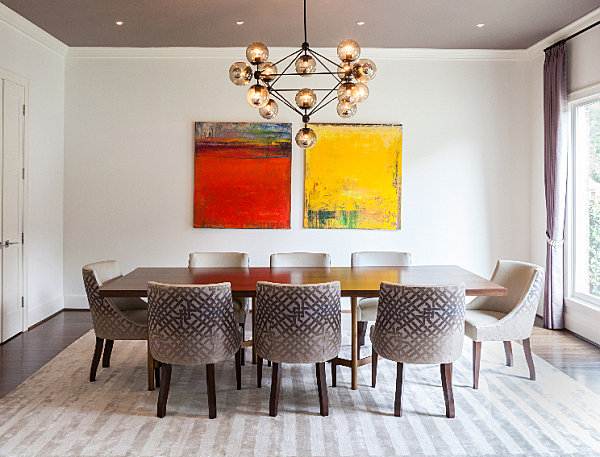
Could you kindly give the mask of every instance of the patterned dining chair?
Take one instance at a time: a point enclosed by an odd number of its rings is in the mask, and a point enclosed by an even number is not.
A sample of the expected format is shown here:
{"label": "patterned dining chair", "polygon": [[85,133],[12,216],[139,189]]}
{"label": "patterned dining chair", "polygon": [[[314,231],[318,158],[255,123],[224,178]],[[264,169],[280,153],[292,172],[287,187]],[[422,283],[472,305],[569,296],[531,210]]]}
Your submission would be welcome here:
{"label": "patterned dining chair", "polygon": [[[193,252],[189,254],[188,268],[249,268],[249,258],[248,254],[239,252]],[[250,298],[245,297],[240,299],[233,299],[233,304],[235,319],[241,328],[242,338],[242,343],[245,339],[245,325],[250,302]],[[241,364],[245,366],[245,351],[243,348],[241,354],[242,355]]]}
{"label": "patterned dining chair", "polygon": [[498,260],[491,281],[507,288],[508,294],[504,296],[484,296],[478,297],[466,305],[465,324],[465,334],[473,340],[473,388],[478,389],[481,354],[481,346],[483,341],[503,341],[506,355],[506,365],[513,366],[513,358],[511,340],[522,340],[531,380],[536,380],[535,369],[531,352],[530,339],[538,305],[544,285],[544,269],[534,264],[522,262],[505,260]]}
{"label": "patterned dining chair", "polygon": [[320,415],[328,416],[328,401],[325,368],[325,362],[337,356],[341,345],[340,283],[335,281],[326,283],[301,285],[277,284],[266,282],[257,282],[257,309],[255,339],[257,358],[257,386],[261,388],[262,372],[262,360],[267,359],[273,362],[269,412],[270,416],[277,416],[281,379],[281,365],[285,363],[292,364],[300,364],[315,363],[320,409]]}
{"label": "patterned dining chair", "polygon": [[275,253],[270,256],[270,267],[275,268],[280,267],[284,268],[295,267],[330,267],[331,263],[329,254],[325,253],[301,252],[290,252],[288,253]]}
{"label": "patterned dining chair", "polygon": [[148,331],[150,348],[154,357],[160,363],[160,377],[161,383],[157,405],[157,415],[160,419],[165,416],[173,364],[190,366],[199,365],[206,365],[206,376],[209,412],[209,418],[214,419],[217,415],[216,402],[215,363],[227,360],[235,355],[236,389],[241,390],[241,336],[234,317],[230,283],[202,285],[174,285],[148,282]]}
{"label": "patterned dining chair", "polygon": [[[96,340],[95,348],[90,371],[90,382],[95,381],[99,363],[102,355],[102,367],[109,367],[112,350],[115,340],[147,340],[147,303],[140,298],[132,297],[118,297],[102,298],[99,294],[99,289],[105,282],[122,276],[118,263],[113,260],[107,260],[85,265],[82,269],[83,280],[90,308]],[[148,347],[148,390],[154,390],[154,375],[156,375],[158,385],[158,371]]]}
{"label": "patterned dining chair", "polygon": [[402,395],[404,380],[404,364],[439,364],[446,409],[446,417],[450,418],[455,417],[455,412],[452,388],[452,363],[460,357],[464,338],[465,284],[434,286],[405,286],[398,284],[383,282],[380,287],[378,310],[375,324],[371,329],[372,355],[372,387],[376,386],[377,364],[378,356],[397,362],[397,372],[394,411],[395,416],[402,416]]}

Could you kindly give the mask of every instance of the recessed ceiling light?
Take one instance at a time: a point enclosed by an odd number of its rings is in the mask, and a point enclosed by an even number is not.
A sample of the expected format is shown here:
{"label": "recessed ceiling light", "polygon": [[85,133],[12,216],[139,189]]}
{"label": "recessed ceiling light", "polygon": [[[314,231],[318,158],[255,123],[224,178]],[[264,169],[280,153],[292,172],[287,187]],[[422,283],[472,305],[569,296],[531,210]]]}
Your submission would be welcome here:
{"label": "recessed ceiling light", "polygon": [[480,23],[476,25],[478,28],[482,28],[486,25],[484,23]]}
{"label": "recessed ceiling light", "polygon": [[244,23],[244,21],[236,21],[236,24],[239,25],[243,25]]}
{"label": "recessed ceiling light", "polygon": [[364,25],[366,23],[363,21],[358,21],[356,24],[360,26]]}
{"label": "recessed ceiling light", "polygon": [[117,21],[114,23],[118,26],[122,26],[123,25],[123,21]]}

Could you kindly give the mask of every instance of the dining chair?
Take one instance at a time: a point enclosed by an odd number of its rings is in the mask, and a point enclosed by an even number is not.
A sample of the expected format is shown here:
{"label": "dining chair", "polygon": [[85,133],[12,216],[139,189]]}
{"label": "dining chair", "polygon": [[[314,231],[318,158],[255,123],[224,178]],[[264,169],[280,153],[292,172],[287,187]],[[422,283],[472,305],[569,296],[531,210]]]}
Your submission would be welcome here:
{"label": "dining chair", "polygon": [[452,385],[452,363],[461,356],[464,338],[465,284],[430,286],[405,286],[398,284],[383,282],[380,287],[378,311],[375,323],[371,328],[372,356],[372,388],[376,385],[378,355],[397,363],[396,387],[394,406],[394,416],[402,416],[402,397],[404,382],[404,364],[439,364],[447,418],[455,418],[455,412]]}
{"label": "dining chair", "polygon": [[291,267],[331,267],[330,255],[326,253],[300,252],[291,252],[287,253],[279,253],[271,254],[270,259],[270,268],[282,267],[286,268]]}
{"label": "dining chair", "polygon": [[478,389],[482,341],[504,341],[504,346],[507,366],[513,366],[513,357],[511,341],[522,340],[524,352],[529,370],[531,381],[536,379],[535,369],[531,352],[530,339],[537,309],[544,285],[544,269],[537,265],[523,262],[506,260],[499,260],[491,277],[491,281],[505,287],[508,292],[506,296],[484,296],[478,297],[466,305],[465,324],[465,334],[473,340],[473,388]]}
{"label": "dining chair", "polygon": [[325,370],[325,362],[337,356],[341,345],[341,312],[340,303],[341,289],[340,282],[336,281],[326,283],[301,285],[279,284],[259,281],[257,285],[257,308],[255,338],[257,357],[257,386],[261,388],[262,376],[262,360],[267,359],[273,362],[269,412],[269,416],[276,416],[278,411],[282,364],[316,364],[316,376],[319,396],[320,412],[321,416],[327,416],[329,411]]}
{"label": "dining chair", "polygon": [[165,416],[173,364],[190,366],[206,365],[206,377],[209,413],[209,418],[213,419],[217,416],[216,401],[215,363],[228,360],[235,355],[236,389],[241,390],[241,337],[234,316],[230,283],[224,283],[204,285],[174,285],[148,282],[148,332],[150,348],[154,357],[160,363],[160,377],[161,383],[157,405],[157,415],[160,419]]}
{"label": "dining chair", "polygon": [[[113,346],[115,340],[148,340],[147,323],[148,318],[147,303],[138,297],[118,297],[102,298],[99,294],[99,289],[105,282],[123,276],[116,260],[106,260],[85,265],[82,269],[83,280],[90,308],[96,340],[89,378],[92,383],[96,380],[97,369],[102,356],[102,367],[109,367]],[[154,390],[154,376],[158,386],[158,368],[156,367],[149,348],[148,349],[148,390]]]}
{"label": "dining chair", "polygon": [[[249,258],[248,254],[239,252],[193,252],[189,254],[188,268],[249,268]],[[242,337],[242,342],[245,341],[245,325],[250,302],[250,298],[245,297],[240,299],[233,299],[233,305],[236,322],[241,326]],[[245,350],[242,348],[242,358],[241,363],[245,366]]]}

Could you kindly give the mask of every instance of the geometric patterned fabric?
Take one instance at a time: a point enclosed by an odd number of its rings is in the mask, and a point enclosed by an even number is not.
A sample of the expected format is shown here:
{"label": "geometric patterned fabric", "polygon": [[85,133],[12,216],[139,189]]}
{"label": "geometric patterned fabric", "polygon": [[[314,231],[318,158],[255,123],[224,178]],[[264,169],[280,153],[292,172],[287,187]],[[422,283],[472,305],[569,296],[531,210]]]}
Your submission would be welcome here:
{"label": "geometric patterned fabric", "polygon": [[266,282],[258,282],[254,339],[257,355],[262,358],[276,363],[318,363],[327,361],[339,355],[341,340],[341,327],[340,282],[334,281],[329,283],[299,285],[277,284]]}
{"label": "geometric patterned fabric", "polygon": [[154,359],[167,364],[188,365],[197,365],[212,364],[229,359],[240,349],[241,335],[234,316],[230,283],[225,283],[195,286],[159,284],[155,282],[148,282],[148,328],[150,349]]}
{"label": "geometric patterned fabric", "polygon": [[371,342],[376,353],[387,359],[402,363],[423,364],[437,364],[450,363],[460,357],[462,351],[464,335],[465,293],[465,284],[438,286],[406,286],[382,281],[380,288],[377,319],[371,330]]}

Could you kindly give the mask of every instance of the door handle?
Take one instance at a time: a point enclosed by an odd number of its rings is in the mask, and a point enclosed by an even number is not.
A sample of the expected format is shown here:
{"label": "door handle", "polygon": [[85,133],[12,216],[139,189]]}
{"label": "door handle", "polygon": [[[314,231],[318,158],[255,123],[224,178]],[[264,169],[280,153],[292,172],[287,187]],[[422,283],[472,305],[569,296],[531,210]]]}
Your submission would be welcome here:
{"label": "door handle", "polygon": [[8,240],[6,240],[3,245],[5,247],[9,247],[11,245],[15,245],[20,243],[18,242],[11,242]]}

